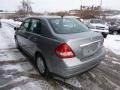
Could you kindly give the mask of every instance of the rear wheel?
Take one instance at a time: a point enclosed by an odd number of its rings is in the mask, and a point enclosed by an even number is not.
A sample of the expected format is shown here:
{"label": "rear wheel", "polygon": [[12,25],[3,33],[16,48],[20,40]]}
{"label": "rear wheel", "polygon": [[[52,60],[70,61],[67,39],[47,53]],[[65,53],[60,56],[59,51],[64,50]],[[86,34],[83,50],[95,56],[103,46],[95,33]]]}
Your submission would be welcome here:
{"label": "rear wheel", "polygon": [[40,54],[39,53],[36,57],[36,62],[37,68],[40,74],[44,77],[48,77],[48,73],[49,73],[45,62],[43,58],[42,58]]}

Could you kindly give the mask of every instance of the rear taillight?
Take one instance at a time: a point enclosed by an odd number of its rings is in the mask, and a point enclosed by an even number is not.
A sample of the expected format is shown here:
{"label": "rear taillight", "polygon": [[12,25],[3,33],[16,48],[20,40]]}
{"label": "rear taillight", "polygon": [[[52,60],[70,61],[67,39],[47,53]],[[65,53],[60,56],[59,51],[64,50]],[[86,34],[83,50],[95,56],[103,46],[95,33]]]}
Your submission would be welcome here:
{"label": "rear taillight", "polygon": [[55,49],[55,53],[56,53],[58,57],[63,58],[71,58],[75,57],[75,55],[71,48],[65,43],[62,44],[61,44]]}

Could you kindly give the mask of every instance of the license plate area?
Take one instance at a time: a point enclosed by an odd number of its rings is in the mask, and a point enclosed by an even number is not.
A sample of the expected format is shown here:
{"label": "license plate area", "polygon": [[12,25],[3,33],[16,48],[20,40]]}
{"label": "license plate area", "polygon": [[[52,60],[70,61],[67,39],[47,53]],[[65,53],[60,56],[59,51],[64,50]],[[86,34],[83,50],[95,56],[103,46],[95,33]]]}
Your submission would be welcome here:
{"label": "license plate area", "polygon": [[83,53],[84,57],[87,56],[93,55],[97,50],[99,46],[99,42],[97,42],[92,44],[91,44],[84,47],[83,49]]}

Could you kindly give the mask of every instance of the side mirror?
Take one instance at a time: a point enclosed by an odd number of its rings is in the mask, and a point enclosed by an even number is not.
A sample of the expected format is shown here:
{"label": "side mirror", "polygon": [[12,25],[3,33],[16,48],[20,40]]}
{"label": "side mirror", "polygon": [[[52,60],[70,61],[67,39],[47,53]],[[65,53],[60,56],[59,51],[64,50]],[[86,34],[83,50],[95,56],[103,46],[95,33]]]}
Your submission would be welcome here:
{"label": "side mirror", "polygon": [[17,31],[21,28],[18,27],[14,27],[14,30]]}

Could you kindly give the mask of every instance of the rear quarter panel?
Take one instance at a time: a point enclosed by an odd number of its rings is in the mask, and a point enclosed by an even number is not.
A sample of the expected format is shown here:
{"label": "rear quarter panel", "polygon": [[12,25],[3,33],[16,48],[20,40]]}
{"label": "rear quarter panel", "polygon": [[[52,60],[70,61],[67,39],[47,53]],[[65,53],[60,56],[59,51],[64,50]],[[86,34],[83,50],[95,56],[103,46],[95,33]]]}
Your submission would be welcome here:
{"label": "rear quarter panel", "polygon": [[36,45],[37,48],[34,50],[37,51],[39,50],[42,54],[44,58],[48,68],[50,72],[52,72],[55,66],[56,68],[56,65],[61,64],[58,62],[61,62],[59,58],[56,56],[55,51],[56,47],[60,44],[63,43],[63,42],[56,39],[54,39],[42,36],[38,36],[37,38],[39,39]]}

